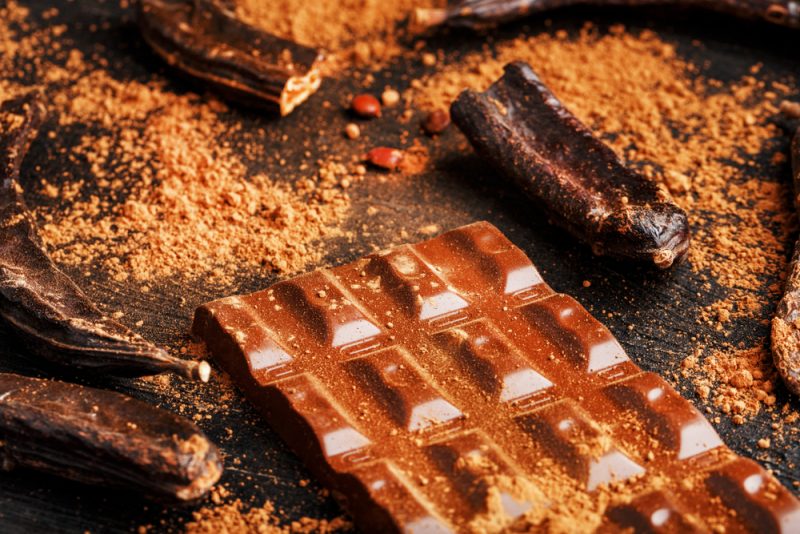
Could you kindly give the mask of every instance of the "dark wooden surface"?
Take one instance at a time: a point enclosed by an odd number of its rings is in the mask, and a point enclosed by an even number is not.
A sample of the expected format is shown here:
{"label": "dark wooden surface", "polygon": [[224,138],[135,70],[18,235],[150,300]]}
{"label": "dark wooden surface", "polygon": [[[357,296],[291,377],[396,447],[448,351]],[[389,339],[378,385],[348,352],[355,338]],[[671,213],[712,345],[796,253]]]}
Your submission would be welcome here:
{"label": "dark wooden surface", "polygon": [[[353,188],[354,210],[344,226],[355,231],[355,240],[333,239],[323,244],[329,253],[323,263],[345,263],[373,249],[402,242],[398,232],[408,230],[410,242],[424,238],[414,230],[435,222],[444,230],[484,218],[495,224],[530,255],[552,287],[575,296],[594,313],[611,312],[613,317],[603,319],[642,368],[661,373],[697,402],[691,383],[672,376],[693,346],[692,335],[710,344],[722,342],[723,335],[695,322],[700,308],[725,296],[722,287],[707,288],[686,263],[665,274],[592,256],[587,249],[551,226],[513,190],[504,186],[493,171],[471,154],[458,151],[459,134],[451,128],[438,145],[430,145],[436,169],[421,178],[380,181],[374,175]],[[176,391],[166,396],[146,381],[119,381],[104,379],[88,383],[123,391],[187,415],[202,414],[200,425],[222,448],[228,466],[222,482],[249,507],[272,499],[289,517],[335,517],[341,513],[333,499],[324,496],[299,461],[241,398],[225,399],[225,388],[173,380]],[[764,64],[761,76],[770,77],[799,72],[796,56],[799,33],[697,12],[570,9],[553,14],[550,30],[579,28],[583,20],[593,20],[602,28],[621,21],[631,28],[653,28],[667,41],[676,43],[681,55],[707,66],[708,72],[722,81],[738,79],[757,60]],[[62,531],[73,532],[129,531],[141,525],[153,525],[159,530],[177,530],[196,507],[166,508],[130,494],[87,487],[30,472],[0,473],[0,532]],[[124,309],[126,324],[145,321],[140,333],[173,349],[185,342],[193,310],[198,304],[233,292],[261,289],[275,280],[271,273],[247,272],[234,288],[214,288],[172,280],[156,283],[149,294],[139,294],[135,286],[115,283],[99,270],[89,279],[79,278],[89,294],[109,310]],[[50,6],[60,6],[60,14],[48,23],[64,23],[70,27],[64,37],[88,54],[102,44],[112,75],[120,80],[170,79],[170,88],[179,93],[194,89],[191,83],[173,79],[169,70],[140,43],[128,9],[97,0],[64,3],[57,0],[24,0],[36,16]],[[280,150],[290,169],[341,149],[348,154],[357,152],[352,143],[345,146],[340,134],[347,118],[339,105],[358,85],[350,79],[326,80],[320,93],[290,116],[281,120],[245,109],[233,109],[224,120],[243,125],[240,143],[260,135],[268,147]],[[799,445],[759,450],[754,439],[769,434],[770,417],[763,414],[735,427],[725,416],[716,426],[726,443],[743,455],[757,459],[797,494],[800,473],[787,470],[786,465],[800,463]],[[71,163],[59,148],[74,145],[81,129],[59,131],[53,121],[46,129],[58,132],[56,139],[36,142],[23,169],[23,185],[32,184],[26,198],[33,206],[55,201],[33,193],[39,171],[52,180],[67,166],[79,177],[82,163]],[[51,370],[33,366],[25,357],[25,350],[0,337],[0,370],[50,376]],[[386,83],[403,90],[420,71],[419,62],[401,59],[375,76],[374,88],[378,93]],[[450,58],[481,47],[487,37],[464,32],[427,40],[430,48],[444,48]],[[738,321],[728,341],[750,346],[767,333],[759,318]],[[402,130],[393,111],[385,115],[372,138],[396,145]],[[544,30],[542,20],[530,20],[491,33],[494,40]],[[279,179],[285,172],[274,160],[248,161],[250,168]],[[761,177],[769,181],[789,180],[788,163],[776,174]],[[753,172],[768,167],[769,154],[763,154]],[[379,207],[380,217],[366,217],[367,206]],[[779,138],[773,146],[786,150],[789,141]],[[783,387],[778,392],[778,404],[788,401]],[[280,143],[283,134],[298,142]],[[692,39],[699,39],[705,47],[691,46]],[[591,287],[583,289],[581,281],[591,279]],[[328,98],[334,105],[326,109],[321,103]],[[91,23],[101,27],[89,32]]]}

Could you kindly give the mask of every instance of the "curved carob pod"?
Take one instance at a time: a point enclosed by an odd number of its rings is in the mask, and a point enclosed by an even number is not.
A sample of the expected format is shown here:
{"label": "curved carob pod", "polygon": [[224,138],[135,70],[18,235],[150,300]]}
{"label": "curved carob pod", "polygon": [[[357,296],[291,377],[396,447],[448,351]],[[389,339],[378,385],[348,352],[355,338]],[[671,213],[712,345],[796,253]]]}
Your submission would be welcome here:
{"label": "curved carob pod", "polygon": [[75,284],[52,262],[38,233],[35,222],[24,202],[18,180],[21,164],[45,114],[44,107],[34,94],[0,104],[0,325],[15,333],[23,343],[26,352],[67,368],[124,376],[150,375],[168,371],[207,381],[211,369],[207,362],[187,361],[172,356],[103,314]]}
{"label": "curved carob pod", "polygon": [[529,197],[543,206],[553,221],[590,245],[595,253],[650,262],[661,268],[667,268],[686,254],[690,241],[687,214],[673,202],[665,190],[642,175],[627,168],[610,148],[592,136],[591,132],[558,101],[526,63],[515,62],[505,66],[505,74],[485,92],[464,91],[451,106],[452,118],[478,151],[506,174]]}
{"label": "curved carob pod", "polygon": [[221,476],[222,466],[216,446],[191,422],[170,412],[121,394],[57,381],[38,379],[0,372],[0,466],[5,470],[29,468],[89,484],[124,488],[141,492],[152,498],[179,502],[195,500],[205,494]]}
{"label": "curved carob pod", "polygon": [[414,15],[414,23],[422,29],[441,25],[479,29],[535,14],[569,6],[581,5],[601,7],[606,6],[628,6],[632,7],[657,6],[694,7],[720,12],[751,20],[763,19],[769,22],[793,28],[800,28],[800,4],[795,0],[459,0],[449,2],[446,8],[418,8]]}
{"label": "curved carob pod", "polygon": [[316,66],[322,55],[316,50],[262,31],[239,20],[222,0],[140,0],[138,6],[138,24],[143,38],[167,63],[194,77],[202,79],[236,102],[278,110],[281,115],[287,115],[319,88],[322,78]]}
{"label": "curved carob pod", "polygon": [[[800,396],[800,238],[795,245],[793,256],[790,263],[790,271],[787,278],[783,296],[778,305],[771,326],[771,342],[774,362],[779,373],[789,390]],[[792,146],[793,189],[796,207],[800,213],[800,127],[794,135]]]}

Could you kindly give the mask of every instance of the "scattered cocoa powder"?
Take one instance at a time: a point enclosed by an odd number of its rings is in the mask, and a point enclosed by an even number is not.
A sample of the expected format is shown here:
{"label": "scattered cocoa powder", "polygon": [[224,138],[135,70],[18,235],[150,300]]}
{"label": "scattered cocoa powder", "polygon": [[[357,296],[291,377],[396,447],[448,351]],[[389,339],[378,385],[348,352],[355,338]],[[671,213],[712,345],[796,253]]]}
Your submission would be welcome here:
{"label": "scattered cocoa powder", "polygon": [[398,43],[404,37],[403,25],[416,7],[438,7],[444,5],[444,0],[397,0],[389,3],[371,0],[338,0],[326,2],[318,2],[298,0],[279,0],[275,2],[264,2],[260,0],[235,0],[237,14],[246,21],[267,31],[303,44],[324,49],[329,55],[328,63],[331,69],[337,69],[354,63],[358,65],[377,65],[404,50]]}
{"label": "scattered cocoa powder", "polygon": [[[58,38],[67,30],[64,25],[52,24],[41,27],[35,27],[29,22],[30,10],[13,0],[9,0],[0,4],[0,71],[0,100],[5,100],[19,95],[29,90],[26,83],[20,83],[24,78],[46,80],[50,83],[56,83],[64,80],[67,76],[64,66],[72,59],[81,56],[79,52],[64,49]],[[42,59],[42,50],[47,50],[50,56],[49,60]]]}
{"label": "scattered cocoa powder", "polygon": [[275,506],[269,501],[260,507],[254,507],[245,512],[243,503],[237,499],[232,503],[203,508],[193,513],[194,520],[185,525],[185,531],[189,534],[303,534],[319,533],[323,534],[335,532],[352,528],[352,524],[341,516],[332,520],[320,519],[305,517],[287,524],[276,514]]}
{"label": "scattered cocoa powder", "polygon": [[[764,406],[774,406],[776,402],[774,392],[776,376],[770,359],[766,357],[769,353],[768,346],[765,345],[743,350],[718,350],[713,352],[702,361],[702,368],[697,368],[698,356],[687,357],[682,363],[682,368],[688,376],[693,376],[696,387],[701,398],[710,398],[720,409],[723,413],[731,415],[736,423],[743,423],[745,417],[756,413]],[[703,354],[699,349],[697,354]]]}
{"label": "scattered cocoa powder", "polygon": [[[44,236],[59,261],[77,266],[99,261],[115,278],[145,280],[184,273],[198,275],[213,266],[212,278],[225,281],[241,266],[292,272],[320,259],[321,251],[312,244],[323,236],[336,235],[337,225],[348,212],[347,185],[362,174],[337,161],[318,162],[316,169],[288,184],[262,175],[250,176],[245,162],[227,145],[210,141],[236,133],[219,118],[227,109],[221,103],[168,92],[158,83],[119,81],[103,72],[82,72],[80,53],[65,55],[71,69],[43,69],[39,78],[52,92],[62,126],[92,123],[99,131],[86,133],[75,148],[74,157],[90,164],[90,174],[65,180],[66,186],[42,182],[41,193],[73,200],[68,208],[39,207]],[[522,38],[496,47],[497,57],[478,53],[416,84],[407,96],[426,109],[445,108],[462,87],[484,88],[500,74],[503,63],[519,58],[528,60],[572,110],[600,133],[625,157],[665,184],[691,215],[696,234],[690,260],[695,273],[728,289],[728,297],[706,308],[700,319],[726,332],[737,318],[755,318],[771,305],[759,292],[763,279],[785,270],[785,250],[792,228],[787,186],[747,178],[737,167],[748,163],[777,132],[766,120],[789,87],[767,87],[754,76],[745,77],[732,89],[722,90],[718,81],[694,77],[695,67],[678,58],[673,47],[651,32],[632,35],[620,27],[603,37],[589,27],[575,40],[562,33]],[[283,9],[250,0],[240,0],[240,7],[266,28],[317,46],[342,46],[353,58],[384,57],[393,44],[378,45],[372,36],[388,30],[405,15],[405,3],[367,5],[359,1],[315,5],[287,0]],[[736,421],[763,408],[773,409],[775,380],[765,343],[750,349],[697,345],[682,367],[699,392]],[[185,526],[188,532],[329,532],[350,526],[345,520],[305,519],[285,526],[270,503],[245,511],[242,501],[224,504],[219,498]],[[544,482],[553,506],[544,514],[540,509],[517,521],[560,531],[596,527],[609,500],[631,492],[623,483],[599,488],[591,502],[574,498],[584,493],[566,477]],[[477,531],[493,531],[508,527],[499,502],[499,490],[523,497],[534,489],[527,480],[501,480],[489,475],[488,511],[470,526]],[[184,397],[178,410],[199,420],[226,408],[226,401],[239,396],[223,376],[219,392],[206,389]],[[370,25],[352,17],[329,36],[317,35],[322,26],[310,10],[329,10],[339,12],[381,10],[383,22]],[[421,172],[427,163],[427,150],[422,145],[408,148],[401,169],[409,175]],[[4,46],[8,24],[24,24],[24,10],[10,1],[0,20],[0,47]],[[141,381],[166,394],[173,391],[172,379],[160,377]],[[17,94],[22,88],[0,77],[0,96]],[[790,423],[799,415],[786,406],[773,414]],[[20,59],[34,41],[8,49]],[[697,134],[689,138],[675,138],[674,125]],[[351,39],[344,27],[356,23],[360,26]],[[423,234],[439,232],[438,225],[420,227]],[[433,65],[440,61],[431,53],[424,62]],[[581,64],[581,69],[562,69],[567,63]],[[773,436],[767,447],[782,440]]]}
{"label": "scattered cocoa powder", "polygon": [[[313,245],[321,239],[342,234],[338,224],[348,215],[350,200],[345,188],[359,178],[337,161],[321,161],[278,181],[262,174],[251,175],[242,159],[225,140],[237,130],[218,118],[228,110],[220,101],[191,94],[181,95],[165,90],[162,83],[115,79],[103,70],[93,70],[82,54],[57,39],[66,29],[62,26],[32,30],[27,22],[29,11],[12,1],[0,10],[0,45],[4,46],[0,64],[0,98],[5,99],[36,87],[47,94],[51,113],[59,118],[60,129],[78,124],[85,133],[67,157],[89,171],[60,181],[60,186],[42,176],[40,194],[67,202],[37,208],[42,235],[56,261],[70,266],[100,265],[112,279],[146,281],[158,278],[203,278],[213,283],[228,283],[243,267],[281,273],[293,273],[322,258],[323,250]],[[12,83],[21,63],[33,75],[36,85]]]}
{"label": "scattered cocoa powder", "polygon": [[403,158],[399,165],[400,170],[404,175],[411,176],[419,175],[429,168],[430,159],[427,147],[421,143],[416,138],[409,147],[404,150]]}
{"label": "scattered cocoa powder", "polygon": [[[77,198],[65,212],[41,209],[43,239],[53,247],[53,257],[62,263],[80,265],[100,257],[104,268],[116,279],[123,280],[130,276],[137,280],[180,276],[206,276],[223,283],[242,268],[262,268],[281,273],[297,271],[322,256],[310,246],[323,236],[338,234],[336,223],[346,216],[350,203],[342,182],[352,179],[344,167],[332,166],[291,183],[274,181],[264,175],[250,176],[245,165],[224,140],[232,132],[216,118],[226,107],[215,100],[202,101],[192,95],[179,96],[163,90],[159,83],[119,82],[101,71],[95,71],[55,97],[55,102],[62,110],[61,125],[96,123],[109,133],[85,134],[73,156],[87,158],[93,174],[83,178],[98,192],[87,199]],[[111,201],[122,197],[126,199],[111,206]],[[134,183],[124,181],[131,176],[138,178]],[[77,195],[81,187],[67,194]]]}

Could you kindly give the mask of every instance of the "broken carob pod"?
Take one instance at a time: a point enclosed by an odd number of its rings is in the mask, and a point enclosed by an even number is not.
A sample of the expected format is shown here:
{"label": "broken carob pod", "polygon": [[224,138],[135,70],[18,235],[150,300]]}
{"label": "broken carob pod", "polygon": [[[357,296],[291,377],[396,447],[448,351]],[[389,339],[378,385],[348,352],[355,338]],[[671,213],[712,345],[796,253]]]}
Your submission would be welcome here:
{"label": "broken carob pod", "polygon": [[316,66],[322,55],[316,50],[262,31],[241,21],[219,0],[139,0],[138,23],[143,38],[168,63],[190,75],[206,81],[236,102],[274,109],[286,116],[319,88],[322,78]]}
{"label": "broken carob pod", "polygon": [[135,490],[155,499],[181,502],[194,500],[205,494],[221,476],[222,466],[216,446],[192,423],[184,418],[136,399],[118,393],[62,382],[32,378],[0,372],[0,466],[5,470],[29,468],[89,484],[118,487]]}
{"label": "broken carob pod", "polygon": [[170,371],[207,381],[211,370],[207,362],[188,361],[173,357],[102,313],[74,283],[69,277],[59,270],[47,254],[31,214],[25,205],[18,180],[21,164],[44,116],[45,110],[34,94],[0,104],[0,327],[17,334],[27,353],[74,370],[87,370],[121,376],[141,376]]}
{"label": "broken carob pod", "polygon": [[673,202],[665,190],[642,175],[627,168],[610,148],[592,136],[591,132],[558,101],[526,63],[516,62],[505,66],[505,74],[484,93],[465,90],[451,106],[452,118],[478,151],[506,174],[529,197],[543,206],[553,221],[592,246],[594,253],[651,262],[661,268],[667,268],[686,254],[690,242],[687,214]]}
{"label": "broken carob pod", "polygon": [[578,5],[601,7],[606,6],[628,6],[632,7],[657,6],[693,7],[730,14],[744,19],[753,20],[763,19],[769,22],[793,28],[800,28],[800,5],[794,0],[459,0],[448,3],[446,8],[419,8],[415,11],[414,18],[415,25],[421,29],[442,25],[478,29],[521,18],[537,13],[546,12],[560,8]]}
{"label": "broken carob pod", "polygon": [[[787,388],[796,395],[800,395],[800,238],[795,245],[795,249],[790,264],[790,271],[786,281],[784,294],[777,307],[776,313],[771,325],[771,341],[774,363]],[[793,189],[796,207],[800,212],[800,127],[793,138],[792,147]]]}

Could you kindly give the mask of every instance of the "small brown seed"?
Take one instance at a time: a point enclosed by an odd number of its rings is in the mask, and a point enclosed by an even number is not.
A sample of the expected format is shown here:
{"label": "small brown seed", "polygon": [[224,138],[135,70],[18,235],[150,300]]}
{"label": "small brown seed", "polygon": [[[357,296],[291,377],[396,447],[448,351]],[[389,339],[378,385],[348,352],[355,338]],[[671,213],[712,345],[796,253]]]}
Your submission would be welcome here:
{"label": "small brown seed", "polygon": [[357,139],[360,135],[360,129],[358,125],[353,123],[348,123],[345,127],[345,135],[350,139]]}
{"label": "small brown seed", "polygon": [[423,129],[430,135],[435,135],[444,131],[450,125],[450,116],[448,112],[440,109],[438,109],[428,114],[423,123]]}
{"label": "small brown seed", "polygon": [[354,97],[351,102],[351,110],[358,115],[365,118],[370,118],[379,117],[381,114],[381,106],[379,101],[374,96],[367,94],[362,94]]}
{"label": "small brown seed", "polygon": [[379,147],[371,150],[367,155],[366,159],[373,165],[389,170],[395,170],[403,159],[403,153],[397,149],[385,147]]}
{"label": "small brown seed", "polygon": [[388,107],[392,107],[396,105],[400,100],[400,96],[399,92],[393,89],[386,89],[381,96],[381,100],[384,106]]}
{"label": "small brown seed", "polygon": [[435,54],[430,53],[424,53],[422,56],[422,63],[426,66],[433,66],[437,63],[437,59]]}

